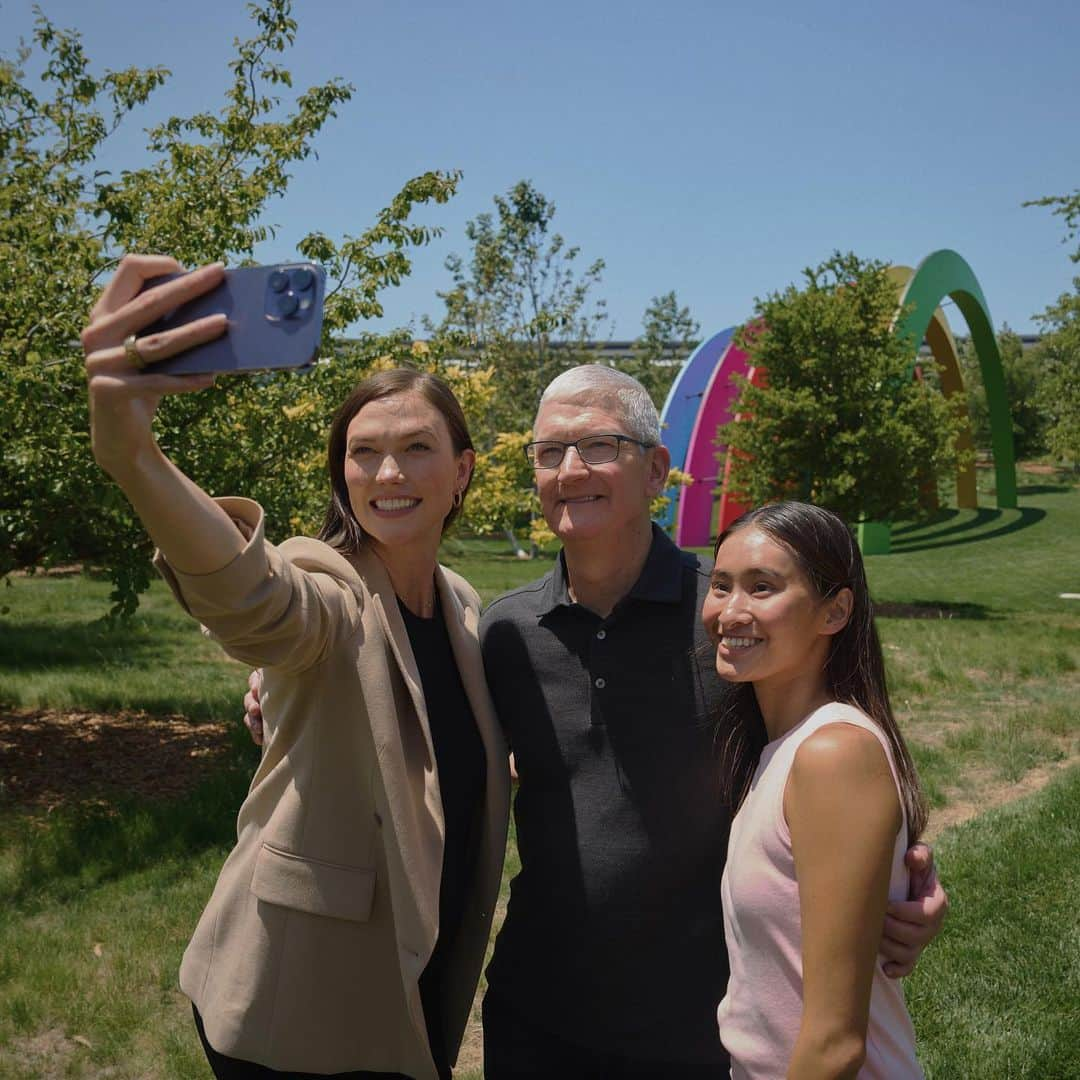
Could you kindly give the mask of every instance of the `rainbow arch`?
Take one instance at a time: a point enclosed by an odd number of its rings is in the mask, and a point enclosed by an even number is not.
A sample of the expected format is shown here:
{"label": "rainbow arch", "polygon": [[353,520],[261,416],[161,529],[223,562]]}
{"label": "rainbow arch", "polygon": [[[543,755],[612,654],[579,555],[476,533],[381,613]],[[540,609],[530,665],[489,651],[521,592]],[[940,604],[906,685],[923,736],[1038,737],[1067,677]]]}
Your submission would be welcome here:
{"label": "rainbow arch", "polygon": [[[945,249],[930,254],[915,270],[897,265],[889,270],[898,292],[895,331],[911,344],[913,376],[920,342],[926,340],[937,366],[942,390],[954,403],[963,423],[956,442],[959,450],[971,450],[973,443],[956,343],[940,303],[951,298],[965,318],[975,348],[988,400],[998,508],[1016,508],[1017,496],[1012,427],[1000,354],[986,300],[971,268],[957,252]],[[736,373],[752,379],[762,375],[749,365],[749,357],[733,342],[738,327],[730,327],[708,338],[685,362],[670,391],[661,414],[664,442],[671,454],[672,464],[695,477],[691,487],[669,490],[672,501],[659,523],[673,527],[674,540],[681,546],[707,546],[712,538],[718,486],[721,514],[716,529],[722,529],[742,510],[726,494],[726,478],[719,475],[717,463],[726,453],[720,429],[735,418],[733,411],[738,389],[732,378]],[[956,477],[958,506],[969,509],[977,505],[974,464],[962,461]]]}

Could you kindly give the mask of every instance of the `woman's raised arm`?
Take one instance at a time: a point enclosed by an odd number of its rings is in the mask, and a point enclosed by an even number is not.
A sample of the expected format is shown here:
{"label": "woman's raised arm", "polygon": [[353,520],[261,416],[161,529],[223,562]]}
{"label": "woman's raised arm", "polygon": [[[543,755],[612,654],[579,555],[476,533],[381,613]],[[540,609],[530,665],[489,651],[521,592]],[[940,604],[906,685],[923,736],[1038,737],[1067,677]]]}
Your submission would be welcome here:
{"label": "woman's raised arm", "polygon": [[164,455],[153,435],[152,420],[163,395],[201,390],[213,385],[213,375],[174,376],[154,373],[152,364],[219,337],[228,328],[226,315],[210,316],[160,334],[137,338],[139,332],[169,310],[219,285],[225,272],[221,264],[210,265],[144,292],[143,285],[149,279],[183,270],[174,259],[162,256],[127,255],[95,306],[82,336],[89,389],[92,446],[95,459],[123,490],[159,549],[174,568],[188,574],[209,574],[226,566],[243,550],[245,539],[222,509]]}

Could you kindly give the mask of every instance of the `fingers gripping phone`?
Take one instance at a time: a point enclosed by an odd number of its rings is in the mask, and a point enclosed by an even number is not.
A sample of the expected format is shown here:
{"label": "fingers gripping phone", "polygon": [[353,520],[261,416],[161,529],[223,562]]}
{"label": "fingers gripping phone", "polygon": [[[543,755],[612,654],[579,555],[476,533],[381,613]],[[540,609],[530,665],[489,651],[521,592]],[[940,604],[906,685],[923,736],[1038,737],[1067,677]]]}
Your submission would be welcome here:
{"label": "fingers gripping phone", "polygon": [[[220,337],[146,369],[171,374],[227,373],[277,369],[301,369],[311,366],[317,358],[322,328],[326,272],[314,263],[298,262],[227,270],[223,281],[217,288],[175,308],[141,332],[139,336],[162,332],[208,315],[223,313],[228,317],[228,331]],[[167,275],[146,282],[147,289],[181,275]]]}

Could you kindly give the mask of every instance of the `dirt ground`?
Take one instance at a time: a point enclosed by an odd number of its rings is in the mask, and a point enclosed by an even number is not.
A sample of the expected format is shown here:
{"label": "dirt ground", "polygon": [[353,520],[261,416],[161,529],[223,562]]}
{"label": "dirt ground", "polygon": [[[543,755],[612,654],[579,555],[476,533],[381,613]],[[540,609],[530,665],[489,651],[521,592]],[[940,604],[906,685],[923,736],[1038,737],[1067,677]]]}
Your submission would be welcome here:
{"label": "dirt ground", "polygon": [[136,712],[102,713],[79,711],[28,710],[0,710],[0,805],[49,812],[62,805],[105,802],[119,791],[141,797],[180,796],[189,790],[229,753],[229,735],[223,724],[192,724],[181,716],[155,717]]}

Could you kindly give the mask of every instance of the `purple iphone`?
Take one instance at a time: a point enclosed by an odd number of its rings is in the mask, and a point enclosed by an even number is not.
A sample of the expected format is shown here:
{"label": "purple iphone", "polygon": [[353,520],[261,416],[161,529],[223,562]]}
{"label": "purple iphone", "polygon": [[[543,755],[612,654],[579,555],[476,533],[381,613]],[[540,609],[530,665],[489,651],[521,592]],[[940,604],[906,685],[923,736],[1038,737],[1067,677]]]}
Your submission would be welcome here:
{"label": "purple iphone", "polygon": [[[223,282],[212,291],[177,307],[143,330],[140,335],[158,333],[211,314],[226,313],[229,321],[228,331],[218,339],[152,365],[148,370],[172,374],[226,373],[276,369],[302,369],[314,364],[320,343],[325,285],[325,271],[314,263],[298,262],[227,270]],[[147,281],[148,288],[180,275],[170,275]]]}

